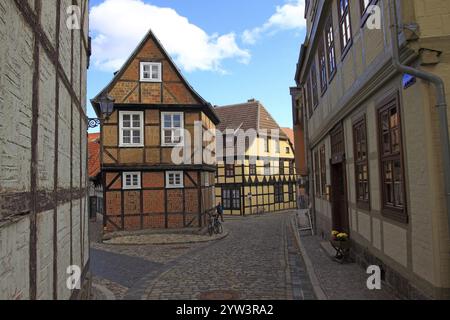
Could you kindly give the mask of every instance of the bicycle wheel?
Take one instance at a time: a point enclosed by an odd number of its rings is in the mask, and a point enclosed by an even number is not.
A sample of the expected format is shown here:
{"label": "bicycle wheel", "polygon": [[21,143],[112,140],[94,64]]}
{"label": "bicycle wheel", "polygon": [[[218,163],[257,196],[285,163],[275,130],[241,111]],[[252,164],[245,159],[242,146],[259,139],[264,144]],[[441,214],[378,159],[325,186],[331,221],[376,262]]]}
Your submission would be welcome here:
{"label": "bicycle wheel", "polygon": [[214,230],[216,234],[222,234],[223,232],[223,227],[222,225],[218,220],[216,224],[215,223],[215,227],[214,229],[216,230]]}
{"label": "bicycle wheel", "polygon": [[211,237],[213,234],[214,234],[215,230],[214,226],[210,223],[208,225],[208,232]]}

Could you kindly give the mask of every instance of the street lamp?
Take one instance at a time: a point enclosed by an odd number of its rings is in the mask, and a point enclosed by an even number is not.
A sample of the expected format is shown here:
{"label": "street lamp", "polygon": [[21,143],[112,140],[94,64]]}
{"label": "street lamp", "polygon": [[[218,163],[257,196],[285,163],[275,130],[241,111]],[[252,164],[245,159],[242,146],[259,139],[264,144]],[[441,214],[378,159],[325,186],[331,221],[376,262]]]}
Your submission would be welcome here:
{"label": "street lamp", "polygon": [[114,105],[115,100],[108,95],[106,94],[100,97],[97,101],[100,107],[101,117],[102,118],[89,118],[88,121],[88,127],[91,129],[98,127],[101,124],[102,120],[107,120],[111,115],[113,113]]}

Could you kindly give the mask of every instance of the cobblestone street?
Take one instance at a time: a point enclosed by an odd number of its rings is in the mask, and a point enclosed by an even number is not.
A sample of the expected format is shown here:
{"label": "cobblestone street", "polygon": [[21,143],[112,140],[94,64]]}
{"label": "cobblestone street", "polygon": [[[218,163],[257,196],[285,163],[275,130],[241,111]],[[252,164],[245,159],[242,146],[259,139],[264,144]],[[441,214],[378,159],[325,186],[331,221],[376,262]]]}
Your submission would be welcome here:
{"label": "cobblestone street", "polygon": [[292,213],[280,213],[261,216],[228,218],[225,223],[229,236],[219,241],[204,243],[195,243],[183,245],[168,245],[116,246],[97,243],[92,243],[91,254],[94,294],[93,299],[146,299],[157,300],[186,299],[190,300],[201,299],[294,299],[299,300],[315,298],[303,261],[299,253],[291,227]]}

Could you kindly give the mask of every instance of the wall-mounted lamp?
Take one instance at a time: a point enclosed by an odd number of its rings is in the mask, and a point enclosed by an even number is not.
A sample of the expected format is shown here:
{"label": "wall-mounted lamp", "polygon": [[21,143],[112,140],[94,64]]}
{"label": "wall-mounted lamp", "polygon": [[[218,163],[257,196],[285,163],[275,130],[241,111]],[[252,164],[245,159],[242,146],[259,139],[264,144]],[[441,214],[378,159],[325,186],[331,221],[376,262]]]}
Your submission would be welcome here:
{"label": "wall-mounted lamp", "polygon": [[99,107],[100,105],[101,118],[89,118],[88,121],[88,128],[92,129],[97,127],[102,124],[100,123],[104,120],[107,120],[111,115],[113,113],[115,100],[108,95],[104,94],[98,99]]}

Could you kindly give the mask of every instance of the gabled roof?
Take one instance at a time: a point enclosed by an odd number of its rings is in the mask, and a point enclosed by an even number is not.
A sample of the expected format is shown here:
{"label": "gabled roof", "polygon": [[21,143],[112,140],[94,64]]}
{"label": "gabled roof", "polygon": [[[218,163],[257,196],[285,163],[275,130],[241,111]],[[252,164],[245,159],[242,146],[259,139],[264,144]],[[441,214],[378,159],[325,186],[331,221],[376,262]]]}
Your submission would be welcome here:
{"label": "gabled roof", "polygon": [[295,144],[294,141],[295,143],[295,138],[293,129],[289,128],[281,128],[282,130],[286,135],[289,139],[289,140],[291,144],[293,148]]}
{"label": "gabled roof", "polygon": [[204,106],[208,107],[216,118],[217,122],[219,121],[217,117],[214,112],[212,105],[201,97],[188,82],[182,74],[180,70],[174,62],[159,40],[150,29],[143,39],[130,56],[122,66],[120,70],[114,73],[114,76],[110,83],[94,97],[91,101],[93,107],[98,116],[100,116],[98,108],[98,98],[109,91],[116,82],[120,79],[127,68],[130,64],[136,57],[143,48],[148,41],[148,40],[152,39],[157,46],[161,52],[167,59],[177,74],[188,89]]}
{"label": "gabled roof", "polygon": [[100,169],[100,135],[99,133],[95,133],[93,134],[89,134],[88,137],[88,171],[89,177],[90,179],[94,179],[97,177],[101,170]]}
{"label": "gabled roof", "polygon": [[280,129],[280,138],[288,139],[286,135],[264,106],[259,101],[251,99],[246,103],[217,107],[216,106],[216,111],[222,122],[216,127],[224,134],[226,129],[231,129],[236,130],[241,129],[245,131],[250,129],[254,129],[259,133],[263,130],[273,130]]}

